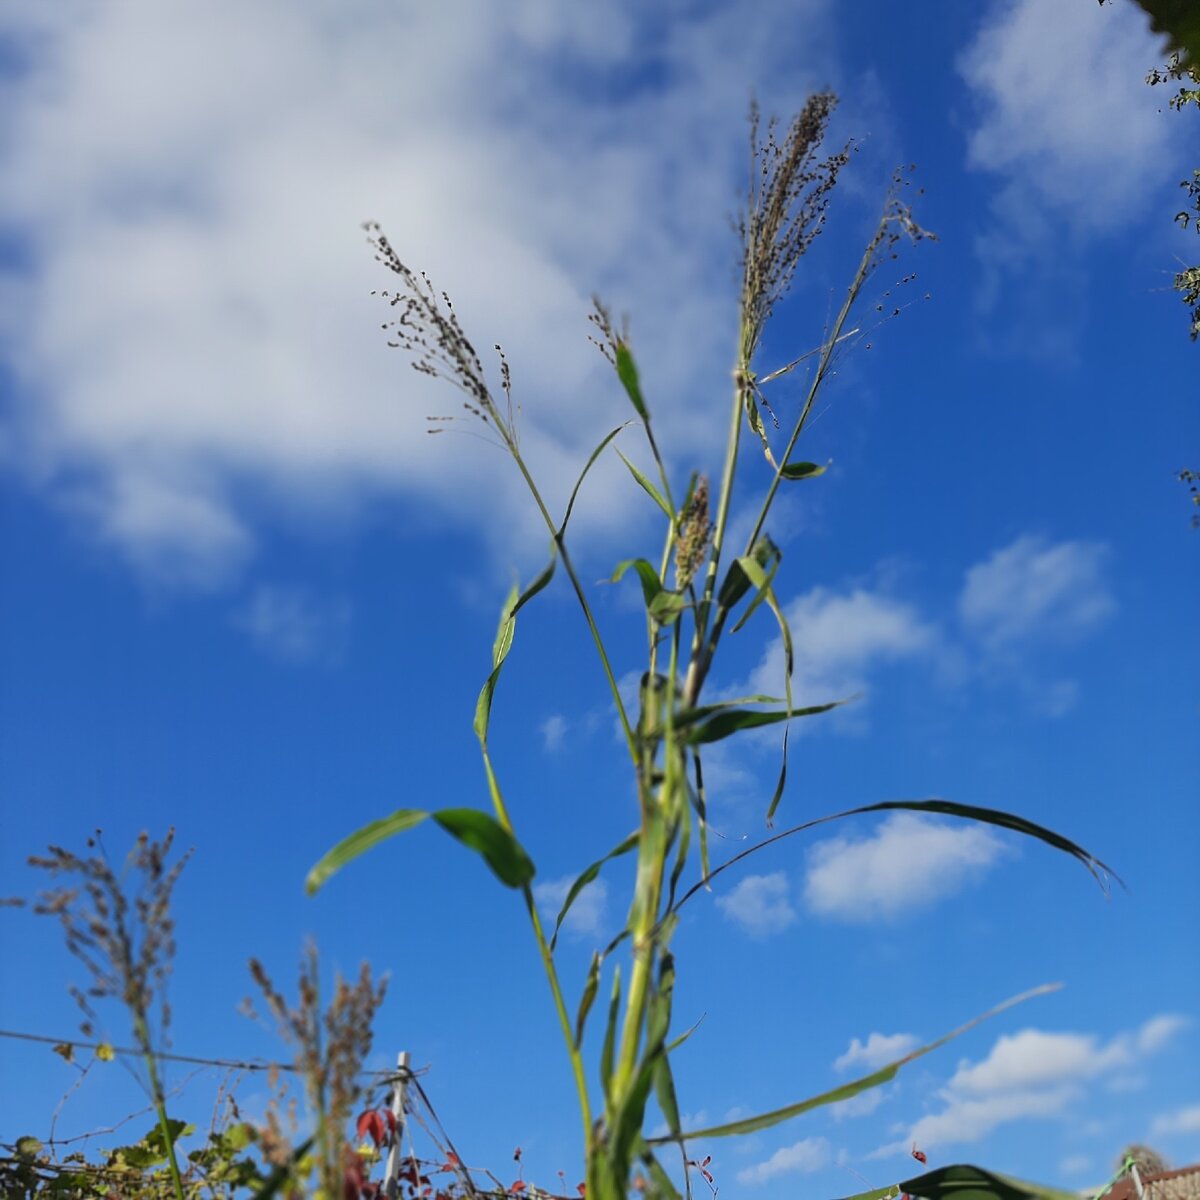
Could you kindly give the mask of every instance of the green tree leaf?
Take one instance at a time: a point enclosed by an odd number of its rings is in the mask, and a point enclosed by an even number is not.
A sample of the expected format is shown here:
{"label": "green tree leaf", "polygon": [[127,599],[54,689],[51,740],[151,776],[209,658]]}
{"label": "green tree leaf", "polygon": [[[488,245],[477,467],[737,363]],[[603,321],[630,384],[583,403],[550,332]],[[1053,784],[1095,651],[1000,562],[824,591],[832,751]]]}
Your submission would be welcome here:
{"label": "green tree leaf", "polygon": [[500,881],[511,888],[519,888],[531,882],[535,875],[534,864],[520,843],[491,816],[481,810],[466,808],[436,810],[432,815],[435,821],[465,845],[479,853]]}

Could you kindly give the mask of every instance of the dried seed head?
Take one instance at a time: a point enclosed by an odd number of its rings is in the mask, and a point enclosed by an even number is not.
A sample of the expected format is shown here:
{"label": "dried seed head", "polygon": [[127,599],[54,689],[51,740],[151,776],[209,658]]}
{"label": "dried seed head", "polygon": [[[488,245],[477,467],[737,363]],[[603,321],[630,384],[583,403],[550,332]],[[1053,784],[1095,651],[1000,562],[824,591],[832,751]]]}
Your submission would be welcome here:
{"label": "dried seed head", "polygon": [[701,474],[691,498],[680,515],[675,564],[676,580],[676,590],[681,590],[691,582],[704,558],[712,530],[709,512],[708,479]]}

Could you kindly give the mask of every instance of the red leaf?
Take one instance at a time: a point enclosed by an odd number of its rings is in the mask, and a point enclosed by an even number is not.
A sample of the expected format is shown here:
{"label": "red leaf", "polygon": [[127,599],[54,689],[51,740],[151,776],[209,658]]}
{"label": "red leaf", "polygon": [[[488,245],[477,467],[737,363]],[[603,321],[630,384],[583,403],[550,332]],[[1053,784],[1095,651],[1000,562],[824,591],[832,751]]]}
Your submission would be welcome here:
{"label": "red leaf", "polygon": [[581,1183],[577,1185],[577,1191],[581,1197],[586,1197],[586,1183]]}
{"label": "red leaf", "polygon": [[525,1191],[526,1185],[525,1181],[521,1180],[516,1180],[508,1189],[510,1194],[519,1194]]}
{"label": "red leaf", "polygon": [[927,1164],[928,1159],[926,1154],[917,1148],[918,1147],[914,1144],[911,1153],[912,1157],[923,1164]]}
{"label": "red leaf", "polygon": [[522,1150],[520,1146],[515,1149],[513,1157],[515,1162],[520,1162],[522,1155]]}

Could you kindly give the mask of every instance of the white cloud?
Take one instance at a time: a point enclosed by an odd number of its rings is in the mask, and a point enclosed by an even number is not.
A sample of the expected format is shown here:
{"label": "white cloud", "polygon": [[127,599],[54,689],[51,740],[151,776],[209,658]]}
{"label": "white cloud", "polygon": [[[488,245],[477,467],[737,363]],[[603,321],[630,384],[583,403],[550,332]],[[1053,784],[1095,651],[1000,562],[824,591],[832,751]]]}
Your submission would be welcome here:
{"label": "white cloud", "polygon": [[[1018,0],[996,3],[958,62],[959,72],[977,103],[978,122],[967,138],[967,165],[991,176],[991,196],[974,245],[983,269],[975,289],[981,307],[992,314],[986,337],[1034,356],[1072,355],[1086,308],[1087,284],[1081,253],[1088,239],[1125,227],[1151,205],[1159,187],[1164,198],[1174,182],[1167,143],[1176,133],[1160,113],[1161,99],[1144,82],[1147,67],[1163,59],[1162,42],[1149,33],[1147,20],[1135,5],[1063,3],[1058,0]],[[1063,307],[1060,297],[1067,291],[1085,302]]]}
{"label": "white cloud", "polygon": [[1092,1168],[1092,1160],[1087,1155],[1079,1154],[1072,1154],[1063,1158],[1059,1165],[1060,1172],[1065,1175],[1078,1175]]}
{"label": "white cloud", "polygon": [[[917,1120],[907,1137],[924,1148],[979,1141],[1001,1125],[1022,1119],[1054,1117],[1067,1114],[1072,1104],[1098,1083],[1116,1077],[1148,1055],[1161,1050],[1186,1026],[1186,1020],[1166,1013],[1150,1019],[1135,1031],[1118,1034],[1106,1042],[1094,1035],[1026,1029],[997,1039],[987,1057],[977,1063],[962,1061],[953,1077],[938,1093],[944,1107]],[[887,1145],[876,1152],[882,1156],[895,1148]]]}
{"label": "white cloud", "polygon": [[835,1103],[830,1108],[831,1115],[837,1120],[862,1117],[872,1114],[891,1094],[883,1087],[876,1087],[860,1093],[846,1100]]}
{"label": "white cloud", "polygon": [[259,648],[272,656],[289,662],[336,661],[343,653],[351,619],[351,606],[345,599],[320,600],[299,588],[263,585],[256,588],[249,598],[235,613],[232,619],[234,625],[249,635]]}
{"label": "white cloud", "polygon": [[822,1137],[810,1137],[778,1150],[766,1160],[740,1170],[737,1175],[738,1182],[748,1186],[762,1184],[781,1175],[796,1173],[810,1173],[823,1169],[831,1160],[831,1150],[828,1141]]}
{"label": "white cloud", "polygon": [[1097,543],[1078,541],[1051,543],[1042,538],[1025,535],[967,570],[958,608],[964,627],[994,653],[1036,640],[1072,640],[1092,632],[1115,611],[1115,603],[1103,574],[1108,549]]}
{"label": "white cloud", "polygon": [[1151,1127],[1151,1137],[1161,1137],[1182,1134],[1200,1134],[1200,1104],[1194,1104],[1168,1113],[1160,1114],[1154,1118]]}
{"label": "white cloud", "polygon": [[[785,609],[794,644],[793,693],[798,706],[842,699],[867,691],[869,673],[881,664],[920,655],[931,650],[937,641],[933,628],[921,620],[912,607],[889,597],[859,588],[841,595],[819,586],[792,601]],[[749,691],[782,696],[785,666],[782,639],[774,638],[751,677]]]}
{"label": "white cloud", "polygon": [[959,72],[980,103],[981,120],[968,139],[968,164],[1019,182],[1038,202],[1069,218],[1074,229],[1103,231],[1121,223],[1146,199],[1146,179],[1163,175],[1167,126],[1157,117],[1161,101],[1143,83],[1147,67],[1162,57],[1160,40],[1149,33],[1145,17],[1132,6],[1112,4],[1104,9],[1049,0],[1020,0],[991,6],[991,14],[959,61]]}
{"label": "white cloud", "polygon": [[1136,1044],[1139,1054],[1152,1054],[1165,1047],[1182,1032],[1193,1024],[1192,1019],[1182,1014],[1160,1014],[1148,1020],[1139,1030],[1136,1035]]}
{"label": "white cloud", "polygon": [[917,1046],[920,1042],[915,1035],[904,1033],[887,1035],[872,1031],[864,1044],[858,1037],[853,1038],[847,1050],[835,1060],[833,1066],[836,1071],[844,1071],[852,1067],[859,1067],[868,1071],[876,1070],[896,1060]]}
{"label": "white cloud", "polygon": [[540,730],[543,737],[544,748],[547,752],[554,753],[561,749],[567,728],[567,719],[560,714],[553,714],[541,723]]}
{"label": "white cloud", "polygon": [[[770,80],[763,106],[790,114],[813,86],[835,76],[828,1],[742,3],[662,14],[631,3],[604,7],[466,0],[449,8],[354,0],[330,10],[272,0],[253,5],[217,0],[200,10],[115,0],[98,7],[16,0],[0,20],[23,65],[0,83],[0,220],[23,254],[0,273],[0,354],[16,379],[19,403],[1,436],[6,461],[53,498],[69,498],[95,528],[139,566],[192,584],[234,569],[251,553],[258,527],[311,505],[354,509],[383,492],[421,498],[443,515],[481,526],[499,555],[525,542],[535,520],[519,481],[474,437],[426,437],[424,415],[461,411],[451,388],[416,375],[381,343],[382,307],[366,293],[389,282],[363,245],[359,222],[380,218],[401,254],[450,292],[473,340],[505,344],[523,414],[525,452],[556,509],[598,436],[625,413],[617,385],[585,337],[592,290],[632,316],[643,376],[667,444],[690,459],[723,436],[723,404],[706,421],[689,400],[728,368],[723,351],[736,294],[710,287],[736,257],[724,217],[743,184],[744,111],[751,84]],[[615,461],[598,464],[573,518],[580,532],[622,529],[644,500]],[[597,105],[616,65],[651,82]],[[488,498],[462,483],[488,472]]]}
{"label": "white cloud", "polygon": [[816,844],[809,853],[804,892],[805,901],[813,912],[841,920],[864,921],[893,919],[928,906],[977,881],[1007,848],[992,831],[976,825],[950,826],[913,813],[896,813],[885,820],[873,833],[863,838],[837,837]]}
{"label": "white cloud", "polygon": [[[601,933],[606,911],[608,888],[605,879],[597,878],[583,888],[575,899],[563,923],[562,930],[568,937],[575,938],[591,937]],[[534,885],[533,891],[538,906],[551,922],[555,920],[574,881],[574,877],[566,876],[555,880],[547,880]]]}
{"label": "white cloud", "polygon": [[781,932],[794,923],[797,915],[789,899],[790,885],[783,871],[770,874],[747,876],[727,895],[717,897],[716,904],[727,916],[753,937],[762,938]]}

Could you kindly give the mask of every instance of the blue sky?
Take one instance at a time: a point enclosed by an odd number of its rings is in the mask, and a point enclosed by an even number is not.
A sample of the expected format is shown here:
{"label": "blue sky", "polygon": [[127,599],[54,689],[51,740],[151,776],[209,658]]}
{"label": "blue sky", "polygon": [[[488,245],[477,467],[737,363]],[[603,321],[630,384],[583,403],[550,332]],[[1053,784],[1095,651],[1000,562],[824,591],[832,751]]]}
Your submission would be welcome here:
{"label": "blue sky", "polygon": [[[393,808],[487,804],[471,719],[504,592],[543,565],[547,541],[510,462],[462,428],[430,439],[424,417],[455,412],[459,397],[385,348],[363,219],[381,220],[401,256],[449,291],[470,337],[505,345],[532,469],[559,508],[592,445],[630,414],[585,322],[593,291],[631,318],[634,349],[674,476],[719,471],[734,330],[736,245],[726,223],[743,190],[748,96],[787,119],[817,87],[840,93],[835,136],[861,138],[824,234],[768,333],[760,366],[767,371],[818,343],[898,163],[917,163],[917,218],[938,235],[881,272],[802,453],[832,468],[788,493],[768,528],[785,553],[778,585],[798,639],[797,696],[813,702],[861,691],[857,704],[798,729],[781,821],[896,797],[938,796],[1014,810],[1066,833],[1112,864],[1131,886],[1107,901],[1073,861],[987,830],[906,816],[841,824],[765,852],[689,907],[678,936],[677,1022],[705,1021],[677,1060],[682,1107],[696,1122],[775,1107],[836,1084],[1034,984],[1066,986],[975,1030],[860,1102],[736,1142],[703,1146],[726,1196],[842,1195],[908,1175],[914,1138],[935,1164],[967,1160],[1073,1188],[1103,1181],[1120,1146],[1144,1138],[1178,1163],[1200,1160],[1196,946],[1197,746],[1196,540],[1178,470],[1197,464],[1196,348],[1169,280],[1196,240],[1173,225],[1178,181],[1195,166],[1194,122],[1141,82],[1162,52],[1134,5],[1055,0],[904,7],[798,2],[636,5],[214,3],[188,12],[140,3],[27,3],[0,15],[0,479],[5,557],[0,690],[3,894],[32,889],[24,856],[102,828],[112,850],[172,824],[196,854],[179,888],[174,1043],[184,1054],[272,1055],[276,1043],[237,1014],[251,953],[289,980],[307,932],[345,972],[366,956],[393,979],[378,1027],[379,1066],[407,1048],[466,1159],[502,1169],[519,1143],[532,1179],[580,1174],[570,1078],[518,898],[430,829],[378,850],[308,900],[305,871],[338,837]],[[492,722],[496,764],[545,898],[634,826],[635,806],[603,681],[569,590],[561,578],[523,614]],[[4,909],[0,1027],[59,1036],[76,1028],[65,984],[78,976],[49,926]],[[653,509],[610,454],[591,475],[572,522],[585,581],[661,544]],[[778,745],[754,741],[713,758],[709,774],[718,851],[761,834]],[[3,1045],[0,1139],[39,1133],[74,1076],[46,1049]],[[616,868],[588,892],[559,954],[577,988],[591,950],[619,928],[626,875]],[[733,637],[713,687],[778,683],[782,654],[767,617]],[[59,1134],[92,1130],[138,1105],[126,1077],[94,1071],[62,1110]],[[622,678],[640,673],[643,627],[634,586],[592,588]],[[762,460],[746,455],[733,520],[749,526]],[[199,1075],[179,1105],[206,1114],[216,1077]],[[800,379],[771,394],[782,416],[796,410]],[[873,329],[875,302],[903,313]]]}

